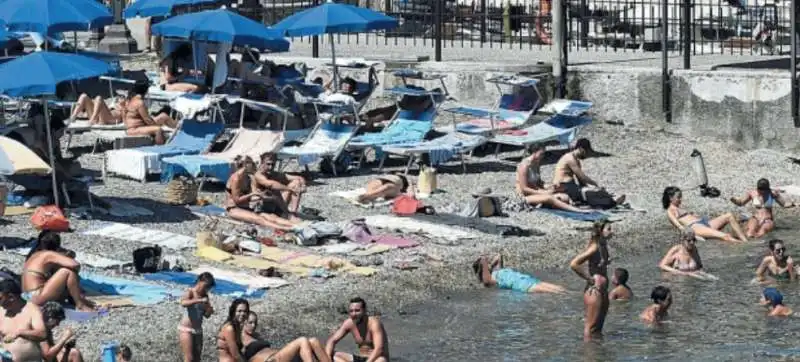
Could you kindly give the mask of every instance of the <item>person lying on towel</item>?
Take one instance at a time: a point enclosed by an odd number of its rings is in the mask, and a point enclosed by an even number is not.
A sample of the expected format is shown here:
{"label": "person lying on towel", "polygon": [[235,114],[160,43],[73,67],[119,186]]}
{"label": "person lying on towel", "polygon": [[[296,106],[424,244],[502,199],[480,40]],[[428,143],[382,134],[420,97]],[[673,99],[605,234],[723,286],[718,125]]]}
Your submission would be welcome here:
{"label": "person lying on towel", "polygon": [[588,139],[582,138],[577,140],[571,151],[563,155],[557,163],[554,169],[553,185],[556,185],[556,190],[565,193],[573,203],[580,203],[587,204],[594,208],[609,209],[617,206],[621,204],[625,201],[625,194],[616,198],[603,188],[598,185],[594,180],[585,174],[582,168],[581,160],[587,158],[594,152]]}
{"label": "person lying on towel", "polygon": [[278,204],[269,199],[269,195],[256,190],[258,186],[254,176],[257,170],[255,163],[249,156],[239,156],[233,161],[236,169],[229,179],[226,185],[227,198],[225,202],[225,211],[232,219],[281,231],[292,231],[297,227],[296,223],[284,217],[287,213],[284,204]]}
{"label": "person lying on towel", "polygon": [[389,174],[383,175],[369,181],[366,186],[366,192],[357,197],[357,201],[360,203],[364,203],[373,202],[379,199],[391,200],[402,194],[414,195],[414,188],[406,176],[398,173],[391,173]]}
{"label": "person lying on towel", "polygon": [[177,128],[177,121],[173,119],[169,116],[170,111],[168,107],[163,108],[151,116],[144,99],[150,87],[146,81],[137,81],[134,85],[127,100],[125,110],[121,115],[123,121],[126,127],[126,133],[130,135],[149,136],[155,138],[155,144],[160,145],[164,144],[166,140],[162,127],[166,126],[174,129]]}
{"label": "person lying on towel", "polygon": [[61,248],[61,239],[57,233],[49,231],[43,231],[37,239],[36,245],[31,250],[24,262],[21,279],[25,298],[34,304],[41,305],[49,301],[62,302],[70,297],[77,310],[86,311],[92,311],[96,310],[96,305],[85,297],[81,289],[79,273],[81,265],[74,259],[65,254],[65,250]]}
{"label": "person lying on towel", "polygon": [[277,154],[268,152],[261,155],[260,160],[261,161],[257,171],[254,175],[254,179],[258,190],[268,195],[272,196],[273,201],[277,203],[279,208],[288,213],[291,219],[295,219],[299,210],[301,198],[306,191],[306,181],[302,176],[285,173],[274,169],[277,162]]}
{"label": "person lying on towel", "polygon": [[490,260],[484,257],[481,257],[473,263],[472,268],[479,281],[486,287],[496,287],[526,293],[542,292],[545,293],[562,293],[566,291],[563,287],[553,284],[540,281],[539,279],[504,266],[502,254],[497,254]]}

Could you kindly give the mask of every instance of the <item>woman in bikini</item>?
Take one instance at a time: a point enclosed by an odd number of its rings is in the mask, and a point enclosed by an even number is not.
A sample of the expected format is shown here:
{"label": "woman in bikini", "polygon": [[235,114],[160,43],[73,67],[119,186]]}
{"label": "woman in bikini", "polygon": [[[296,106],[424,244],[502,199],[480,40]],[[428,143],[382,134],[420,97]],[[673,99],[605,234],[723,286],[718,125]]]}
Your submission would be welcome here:
{"label": "woman in bikini", "polygon": [[790,256],[786,255],[786,248],[784,242],[779,239],[773,239],[769,241],[770,255],[765,256],[762,260],[756,271],[756,277],[759,282],[767,282],[769,277],[777,281],[794,281],[796,278],[796,273],[794,269],[793,260]]}
{"label": "woman in bikini", "polygon": [[390,200],[404,193],[414,196],[414,188],[406,176],[399,174],[392,173],[390,174],[382,175],[368,182],[366,186],[366,192],[358,196],[356,201],[360,203],[368,203],[380,199]]}
{"label": "woman in bikini", "polygon": [[258,323],[257,315],[253,312],[250,312],[244,326],[242,336],[242,341],[244,345],[243,353],[244,361],[257,362],[291,362],[299,359],[304,362],[330,362],[331,358],[325,352],[324,348],[316,338],[311,338],[301,337],[294,340],[280,349],[273,349],[270,343],[259,336],[256,331]]}
{"label": "woman in bikini", "polygon": [[680,244],[673,246],[662,259],[659,264],[659,268],[665,272],[694,277],[700,279],[718,279],[714,276],[702,271],[703,265],[696,244],[696,237],[693,231],[687,229],[681,236]]}
{"label": "woman in bikini", "polygon": [[128,100],[127,98],[118,98],[114,107],[109,109],[104,99],[100,95],[93,99],[88,95],[84,93],[79,96],[70,118],[70,119],[75,120],[79,115],[84,114],[92,125],[110,125],[122,123]]}
{"label": "woman in bikini", "polygon": [[[592,228],[592,233],[588,244],[584,251],[575,257],[570,264],[570,268],[587,283],[584,291],[583,298],[585,310],[584,340],[588,341],[593,338],[602,336],[602,329],[609,306],[608,293],[608,280],[607,271],[610,259],[607,242],[612,235],[611,225],[608,220],[603,219],[595,222]],[[585,263],[587,268],[582,268]]]}
{"label": "woman in bikini", "polygon": [[526,204],[534,206],[545,206],[580,213],[589,213],[594,211],[590,209],[580,209],[570,204],[570,198],[565,193],[557,191],[552,185],[545,185],[541,177],[540,168],[540,162],[544,155],[545,149],[544,144],[534,144],[527,147],[527,151],[530,156],[523,158],[517,167],[516,174],[516,189],[517,195],[523,198]]}
{"label": "woman in bikini", "polygon": [[238,156],[234,161],[236,170],[229,179],[226,185],[226,190],[228,194],[225,205],[226,212],[233,219],[277,230],[286,231],[292,231],[296,229],[297,225],[293,222],[277,215],[278,210],[267,210],[264,206],[257,208],[250,205],[261,202],[272,205],[263,193],[255,192],[255,184],[254,175],[256,171],[256,166],[253,160],[248,156]]}
{"label": "woman in bikini", "polygon": [[771,189],[770,182],[766,179],[762,178],[757,181],[756,189],[748,191],[743,197],[733,197],[729,200],[737,206],[744,206],[751,202],[755,210],[753,217],[747,220],[746,227],[746,236],[750,238],[758,238],[762,237],[774,229],[773,207],[776,203],[784,208],[788,208],[796,206],[794,202],[786,202],[777,191]]}
{"label": "woman in bikini", "polygon": [[210,304],[209,299],[209,292],[215,285],[215,279],[211,273],[205,272],[199,275],[194,286],[190,288],[185,292],[180,301],[181,306],[186,307],[187,314],[183,317],[178,326],[178,335],[185,362],[196,362],[201,361],[203,345],[203,331],[202,326],[204,318],[209,318],[213,313],[213,309]]}
{"label": "woman in bikini", "polygon": [[149,88],[148,82],[138,81],[134,84],[124,110],[123,120],[127,129],[126,132],[129,135],[149,136],[154,138],[156,144],[161,145],[166,141],[162,127],[166,126],[174,129],[177,128],[177,121],[171,118],[165,109],[160,110],[156,115],[151,116],[149,112],[145,101],[145,97]]}
{"label": "woman in bikini", "polygon": [[[694,231],[695,235],[700,237],[717,239],[729,242],[747,242],[747,238],[733,213],[726,213],[715,218],[701,217],[694,213],[681,209],[682,197],[682,193],[680,189],[673,186],[666,187],[662,195],[662,206],[667,212],[668,219],[674,226],[680,230],[688,229]],[[721,231],[726,225],[729,225],[736,237]]]}
{"label": "woman in bikini", "polygon": [[57,302],[50,301],[44,304],[41,308],[42,315],[47,332],[47,338],[43,341],[39,343],[42,351],[42,360],[49,362],[53,362],[57,361],[64,362],[83,362],[83,357],[80,351],[75,348],[75,332],[70,328],[66,328],[57,340],[53,337],[53,332],[66,318],[63,307]]}
{"label": "woman in bikini", "polygon": [[226,322],[223,325],[218,334],[217,338],[218,362],[235,362],[244,361],[241,351],[243,347],[242,340],[242,328],[250,312],[248,300],[237,298],[231,304]]}
{"label": "woman in bikini", "polygon": [[21,278],[23,291],[30,297],[29,301],[40,306],[49,301],[61,301],[70,296],[75,304],[76,309],[84,311],[91,311],[95,310],[95,305],[84,296],[80,288],[80,279],[78,274],[80,270],[80,264],[65,254],[61,246],[61,241],[58,234],[48,231],[44,231],[39,235],[36,246],[30,252],[24,264]]}
{"label": "woman in bikini", "polygon": [[202,87],[198,85],[186,82],[181,82],[180,78],[185,71],[184,63],[189,63],[192,61],[193,53],[191,46],[188,44],[182,44],[159,63],[159,72],[160,86],[162,90],[189,93],[195,93],[201,91]]}

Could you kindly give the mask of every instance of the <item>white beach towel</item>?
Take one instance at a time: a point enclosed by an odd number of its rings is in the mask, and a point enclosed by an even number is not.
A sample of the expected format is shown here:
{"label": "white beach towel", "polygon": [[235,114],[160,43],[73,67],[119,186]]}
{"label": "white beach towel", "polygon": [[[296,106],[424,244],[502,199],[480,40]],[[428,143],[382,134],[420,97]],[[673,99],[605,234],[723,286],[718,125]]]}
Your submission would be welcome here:
{"label": "white beach towel", "polygon": [[782,191],[787,195],[800,197],[800,185],[796,185],[792,184],[794,185],[788,185],[784,186],[776,187],[777,190],[781,190]]}
{"label": "white beach towel", "polygon": [[255,276],[250,274],[206,266],[201,266],[188,272],[197,275],[205,272],[209,272],[217,279],[225,280],[247,286],[252,289],[273,289],[285,286],[291,284],[291,283],[283,279],[274,277],[267,277]]}
{"label": "white beach towel", "polygon": [[[366,193],[366,189],[364,188],[351,189],[353,190],[336,191],[329,194],[329,196],[344,198],[351,203],[357,206],[368,208],[379,207],[391,205],[394,199],[386,200],[382,198],[376,200],[370,203],[361,203],[356,200],[359,195]],[[416,198],[421,200],[429,198],[431,194],[423,194],[417,193],[415,196]]]}
{"label": "white beach towel", "polygon": [[165,248],[176,250],[186,249],[195,247],[196,243],[196,238],[157,230],[138,228],[122,223],[109,222],[100,224],[96,227],[82,233],[89,235],[97,235],[147,244],[158,245]]}
{"label": "white beach towel", "polygon": [[111,173],[128,177],[135,180],[145,180],[148,173],[161,173],[161,166],[160,155],[157,153],[144,151],[136,149],[107,150],[105,154],[106,160],[106,170]]}
{"label": "white beach towel", "polygon": [[[103,269],[118,268],[133,263],[108,258],[97,255],[80,252],[76,252],[75,260],[81,264],[89,266],[98,269]],[[23,256],[27,256],[32,248],[29,247],[18,248],[10,249],[9,251]]]}
{"label": "white beach towel", "polygon": [[354,251],[362,249],[370,245],[348,242],[343,243],[331,244],[313,247],[311,248],[322,253],[329,254],[348,254]]}
{"label": "white beach towel", "polygon": [[448,226],[427,222],[412,218],[400,217],[389,215],[375,215],[365,217],[365,223],[370,227],[394,230],[400,230],[404,232],[415,233],[425,233],[435,238],[439,238],[451,241],[463,239],[473,239],[478,237],[478,234],[464,231]]}

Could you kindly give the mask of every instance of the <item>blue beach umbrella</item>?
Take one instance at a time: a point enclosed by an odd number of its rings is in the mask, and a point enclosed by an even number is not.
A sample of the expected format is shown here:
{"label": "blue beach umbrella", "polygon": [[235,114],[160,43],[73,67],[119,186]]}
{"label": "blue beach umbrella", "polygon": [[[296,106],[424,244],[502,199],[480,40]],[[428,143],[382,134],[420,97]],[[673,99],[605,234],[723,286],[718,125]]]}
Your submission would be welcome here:
{"label": "blue beach umbrella", "polygon": [[329,34],[334,70],[334,80],[338,89],[338,73],[333,38],[333,34],[349,32],[360,33],[378,30],[384,30],[396,28],[399,24],[396,19],[370,9],[344,4],[339,4],[328,0],[323,4],[300,12],[286,18],[273,26],[273,29],[281,31],[287,36],[308,36]]}
{"label": "blue beach umbrella", "polygon": [[[112,70],[110,64],[103,61],[79,55],[63,53],[47,52],[38,52],[23,56],[0,65],[0,93],[13,97],[43,97],[43,102],[45,121],[45,128],[47,132],[50,163],[50,168],[55,169],[48,105],[44,97],[55,95],[58,83],[84,79],[103,75],[108,73]],[[55,200],[58,206],[58,190],[55,172],[52,172],[53,191]]]}
{"label": "blue beach umbrella", "polygon": [[152,33],[156,35],[179,38],[196,41],[228,43],[240,46],[248,46],[275,52],[288,51],[290,44],[283,36],[281,32],[273,30],[260,23],[225,9],[217,9],[175,16],[157,24],[152,27]]}
{"label": "blue beach umbrella", "polygon": [[107,7],[94,0],[2,0],[0,4],[0,20],[4,22],[10,31],[33,32],[45,34],[51,34],[68,31],[82,31],[99,28],[109,25],[113,22],[113,17]]}
{"label": "blue beach umbrella", "polygon": [[222,2],[222,0],[138,0],[127,7],[123,12],[123,16],[125,19],[138,17],[169,16],[175,7],[211,4]]}

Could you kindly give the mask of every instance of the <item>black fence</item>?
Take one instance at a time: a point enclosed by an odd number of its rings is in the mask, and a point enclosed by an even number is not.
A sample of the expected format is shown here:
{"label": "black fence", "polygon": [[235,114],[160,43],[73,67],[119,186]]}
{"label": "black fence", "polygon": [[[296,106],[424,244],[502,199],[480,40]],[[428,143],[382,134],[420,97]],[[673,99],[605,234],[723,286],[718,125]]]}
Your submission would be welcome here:
{"label": "black fence", "polygon": [[[401,26],[391,31],[369,34],[346,34],[335,37],[339,43],[359,43],[396,46],[407,45],[456,48],[461,47],[489,47],[530,49],[551,47],[552,21],[552,0],[349,0],[348,3],[381,11],[399,19]],[[789,51],[791,10],[788,0],[776,5],[750,6],[731,0],[667,0],[667,49],[682,52],[689,48],[692,54],[720,54],[771,55]],[[656,0],[565,0],[568,47],[578,51],[661,51],[662,43],[663,3]],[[272,25],[297,11],[319,4],[322,0],[262,0],[257,4],[241,7],[239,11]],[[684,16],[688,8],[688,18]]]}

